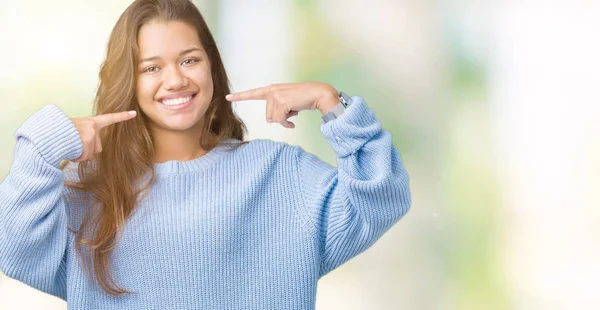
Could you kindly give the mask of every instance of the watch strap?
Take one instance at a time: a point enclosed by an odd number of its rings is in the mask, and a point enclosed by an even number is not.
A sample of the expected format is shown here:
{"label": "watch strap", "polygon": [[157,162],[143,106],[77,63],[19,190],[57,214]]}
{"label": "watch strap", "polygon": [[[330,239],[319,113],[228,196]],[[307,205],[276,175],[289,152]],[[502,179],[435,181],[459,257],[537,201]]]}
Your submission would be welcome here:
{"label": "watch strap", "polygon": [[332,120],[337,118],[344,113],[344,112],[346,108],[351,102],[351,98],[344,93],[339,91],[338,95],[339,101],[337,105],[332,108],[329,112],[322,116],[323,121],[326,123]]}

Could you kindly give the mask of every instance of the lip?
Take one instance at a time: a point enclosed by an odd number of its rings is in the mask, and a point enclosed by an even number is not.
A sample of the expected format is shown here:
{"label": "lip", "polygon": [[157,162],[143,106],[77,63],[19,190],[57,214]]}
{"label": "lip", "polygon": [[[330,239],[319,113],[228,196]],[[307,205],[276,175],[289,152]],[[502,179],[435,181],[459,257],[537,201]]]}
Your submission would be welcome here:
{"label": "lip", "polygon": [[159,97],[157,100],[160,104],[164,100],[179,98],[184,98],[190,96],[194,96],[198,93],[197,92],[191,91],[183,91],[185,92],[180,92],[163,96]]}
{"label": "lip", "polygon": [[194,103],[196,96],[197,95],[192,95],[192,98],[187,102],[186,103],[173,106],[171,106],[160,103],[160,106],[164,109],[172,111],[177,111],[186,110],[191,107]]}

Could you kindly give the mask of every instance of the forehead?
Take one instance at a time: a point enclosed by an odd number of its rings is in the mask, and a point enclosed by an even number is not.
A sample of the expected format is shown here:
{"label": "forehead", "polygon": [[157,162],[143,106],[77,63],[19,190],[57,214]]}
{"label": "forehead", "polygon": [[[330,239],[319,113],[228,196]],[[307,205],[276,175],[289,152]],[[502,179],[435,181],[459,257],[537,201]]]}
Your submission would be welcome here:
{"label": "forehead", "polygon": [[198,33],[194,28],[186,23],[179,21],[162,21],[154,20],[143,25],[140,29],[138,36],[138,47],[141,57],[152,56],[165,56],[171,53],[178,53],[182,50],[188,49],[191,47],[196,47],[203,48],[200,42]]}

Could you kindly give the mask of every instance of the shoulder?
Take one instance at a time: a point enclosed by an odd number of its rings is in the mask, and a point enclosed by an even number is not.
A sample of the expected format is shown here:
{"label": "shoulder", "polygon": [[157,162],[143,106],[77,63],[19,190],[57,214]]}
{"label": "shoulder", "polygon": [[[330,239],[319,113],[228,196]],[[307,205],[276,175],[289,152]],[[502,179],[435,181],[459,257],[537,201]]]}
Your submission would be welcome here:
{"label": "shoulder", "polygon": [[246,163],[251,162],[262,163],[266,162],[295,161],[298,155],[302,151],[301,147],[284,142],[267,139],[253,139],[255,140],[246,141],[233,150],[234,157],[239,158]]}
{"label": "shoulder", "polygon": [[290,145],[284,142],[277,141],[266,139],[256,139],[254,140],[248,141],[248,147],[252,150],[260,150],[279,151],[290,146]]}
{"label": "shoulder", "polygon": [[269,154],[274,155],[282,156],[293,155],[292,153],[296,152],[301,148],[298,146],[289,144],[285,142],[271,140],[269,139],[254,139],[246,142],[241,149],[242,152],[256,154],[261,155],[264,157]]}

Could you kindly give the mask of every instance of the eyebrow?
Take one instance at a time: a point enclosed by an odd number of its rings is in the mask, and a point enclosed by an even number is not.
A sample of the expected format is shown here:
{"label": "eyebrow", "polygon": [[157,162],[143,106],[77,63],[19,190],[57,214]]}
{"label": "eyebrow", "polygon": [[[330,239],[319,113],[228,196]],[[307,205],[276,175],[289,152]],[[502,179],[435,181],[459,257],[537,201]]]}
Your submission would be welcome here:
{"label": "eyebrow", "polygon": [[[183,51],[179,54],[180,57],[189,53],[196,51],[202,51],[202,49],[194,47]],[[140,63],[146,62],[158,59],[161,58],[158,56],[154,56],[146,58],[145,58],[140,61]]]}

